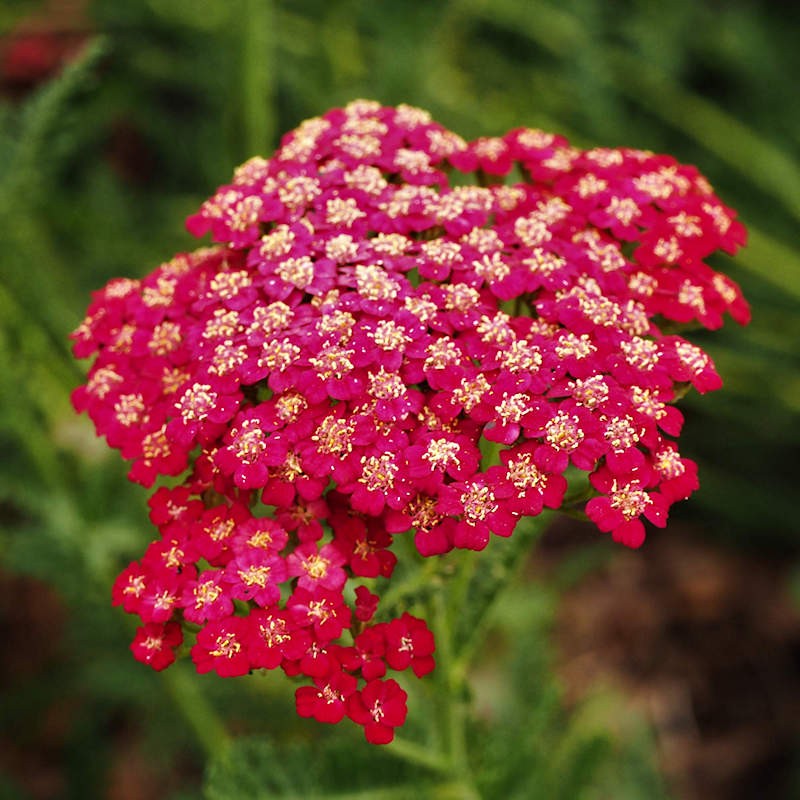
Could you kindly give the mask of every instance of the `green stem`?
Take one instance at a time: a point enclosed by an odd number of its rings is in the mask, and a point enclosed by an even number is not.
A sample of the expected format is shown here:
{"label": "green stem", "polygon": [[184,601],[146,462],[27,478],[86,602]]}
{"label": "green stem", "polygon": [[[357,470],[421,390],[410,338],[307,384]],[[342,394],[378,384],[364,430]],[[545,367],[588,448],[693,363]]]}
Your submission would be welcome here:
{"label": "green stem", "polygon": [[[432,601],[432,617],[434,621],[437,638],[437,650],[439,681],[443,684],[440,696],[440,703],[442,718],[441,726],[448,753],[450,771],[461,791],[460,798],[480,798],[471,771],[467,740],[468,709],[466,702],[467,687],[464,673],[456,663],[453,650],[453,638],[454,630],[443,591],[435,592]],[[461,571],[465,569],[466,560],[461,560]]]}
{"label": "green stem", "polygon": [[398,736],[395,736],[394,740],[389,744],[385,746],[385,751],[410,763],[421,766],[436,772],[446,775],[450,772],[449,762],[439,753]]}
{"label": "green stem", "polygon": [[476,559],[474,553],[452,554],[448,563],[453,569],[446,580],[432,581],[436,573],[429,560],[407,579],[402,588],[386,598],[388,606],[412,592],[424,603],[436,640],[436,669],[433,675],[433,694],[431,698],[436,723],[425,746],[399,738],[387,747],[387,751],[413,764],[429,769],[451,780],[431,788],[431,797],[456,800],[481,800],[472,770],[468,737],[470,709],[469,702],[468,667],[485,636],[491,620],[490,612],[500,593],[524,562],[534,540],[545,524],[544,515],[520,527],[511,541],[494,542],[495,550],[487,552],[483,560]]}
{"label": "green stem", "polygon": [[241,81],[241,115],[243,127],[242,144],[245,158],[262,152],[271,147],[275,129],[273,106],[275,61],[274,56],[274,10],[272,0],[242,0],[241,56],[242,60]]}
{"label": "green stem", "polygon": [[397,737],[385,748],[387,752],[415,765],[429,769],[450,780],[432,787],[430,796],[442,800],[480,800],[480,795],[475,787],[470,766],[466,737],[468,710],[465,700],[466,689],[463,672],[453,669],[452,628],[442,586],[429,600],[429,617],[432,621],[437,639],[437,665],[435,676],[438,686],[434,699],[439,711],[440,739],[447,753]]}
{"label": "green stem", "polygon": [[221,718],[198,687],[195,678],[187,673],[183,664],[174,664],[161,675],[171,698],[190,727],[208,757],[218,757],[221,751],[230,745],[230,737]]}
{"label": "green stem", "polygon": [[459,558],[458,568],[447,586],[448,601],[446,606],[449,631],[455,631],[456,627],[455,622],[463,609],[469,602],[469,590],[472,579],[480,564],[480,560],[476,557],[477,553],[470,551],[461,551],[456,554]]}
{"label": "green stem", "polygon": [[461,781],[454,781],[456,782],[436,786],[430,796],[438,800],[481,800],[481,796],[472,784]]}
{"label": "green stem", "polygon": [[[491,560],[484,562],[480,567],[490,579],[488,586],[483,583],[475,588],[479,604],[478,613],[469,618],[468,635],[459,640],[459,646],[453,657],[450,671],[464,682],[469,667],[484,640],[491,623],[491,613],[504,589],[514,582],[514,578],[521,570],[531,550],[532,545],[546,527],[552,512],[545,511],[537,517],[524,519],[510,539],[496,542],[494,551],[490,551],[485,555],[492,556]],[[476,603],[476,597],[468,597],[468,602]]]}

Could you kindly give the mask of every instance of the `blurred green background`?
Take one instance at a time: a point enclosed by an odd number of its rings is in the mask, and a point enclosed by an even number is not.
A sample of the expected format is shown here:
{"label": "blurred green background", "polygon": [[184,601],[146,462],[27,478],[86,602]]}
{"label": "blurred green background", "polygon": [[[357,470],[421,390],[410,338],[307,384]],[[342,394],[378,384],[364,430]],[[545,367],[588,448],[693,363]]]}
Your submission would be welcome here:
{"label": "blurred green background", "polygon": [[[290,697],[273,685],[252,696],[178,670],[163,680],[142,670],[128,655],[129,627],[107,604],[113,575],[150,540],[143,490],[126,485],[123,466],[72,412],[67,397],[85,369],[71,360],[66,336],[81,320],[90,292],[117,275],[139,276],[193,243],[182,222],[247,156],[271,153],[280,136],[303,119],[358,97],[419,105],[466,138],[528,125],[565,134],[578,146],[630,146],[668,153],[697,165],[750,229],[750,245],[732,261],[721,256],[715,263],[740,282],[753,307],[753,323],[698,338],[714,357],[727,385],[717,395],[687,398],[683,452],[700,463],[702,491],[675,511],[673,525],[714,546],[721,558],[775,564],[778,584],[800,604],[800,540],[795,523],[800,431],[800,250],[800,101],[800,5],[742,0],[620,0],[380,0],[121,0],[4,1],[0,9],[0,200],[0,625],[4,638],[0,798],[200,798],[205,758],[217,732],[202,706],[210,698],[242,733],[285,734],[305,747],[311,734],[294,720]],[[487,698],[497,683],[520,681],[531,710],[522,720],[507,693],[496,696],[496,716],[530,743],[523,762],[546,797],[694,797],[691,780],[663,779],[663,754],[636,713],[623,725],[617,705],[567,713],[553,664],[551,632],[567,585],[618,557],[581,527],[567,534],[579,543],[498,615],[498,641],[524,639],[522,661],[509,669],[488,663],[481,679]],[[760,794],[707,793],[703,797],[788,797],[800,791],[796,753],[781,751],[778,781]],[[782,675],[797,669],[800,649],[795,621],[784,622],[788,638]],[[358,770],[387,770],[386,761],[347,740]],[[213,768],[206,796],[223,799],[230,776],[219,763]],[[485,781],[487,798],[514,796],[500,773]]]}

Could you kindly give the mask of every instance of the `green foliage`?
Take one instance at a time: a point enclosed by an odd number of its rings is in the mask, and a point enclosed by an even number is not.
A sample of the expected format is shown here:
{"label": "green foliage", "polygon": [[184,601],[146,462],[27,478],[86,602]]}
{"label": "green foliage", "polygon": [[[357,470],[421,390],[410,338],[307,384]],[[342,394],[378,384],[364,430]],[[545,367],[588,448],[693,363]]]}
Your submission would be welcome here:
{"label": "green foliage", "polygon": [[446,599],[454,630],[453,643],[458,659],[463,663],[467,663],[473,658],[483,642],[491,613],[505,588],[514,583],[525,557],[551,520],[551,516],[546,512],[538,517],[521,523],[513,536],[506,540],[496,541],[496,545],[479,554],[471,553],[460,554],[463,561],[459,583],[448,587]]}
{"label": "green foliage", "polygon": [[[339,799],[409,800],[436,796],[428,793],[435,782],[385,753],[374,753],[366,742],[356,741],[339,731],[336,736],[325,737],[324,741],[282,743],[278,745],[266,738],[240,738],[212,762],[209,768],[205,790],[206,800],[235,800],[244,796],[256,800],[300,800]],[[336,791],[347,786],[347,791]]]}
{"label": "green foliage", "polygon": [[[489,696],[478,705],[489,709],[490,721],[475,732],[474,746],[480,755],[481,797],[509,797],[518,800],[534,797],[592,800],[607,798],[646,798],[656,800],[669,796],[655,766],[644,721],[625,709],[624,700],[609,693],[599,694],[583,706],[566,714],[558,683],[540,678],[552,672],[547,639],[558,600],[557,588],[516,584],[502,594],[492,613],[492,655],[483,654],[478,672],[491,677],[491,684],[483,689]],[[475,684],[480,694],[482,681],[479,676]]]}
{"label": "green foliage", "polygon": [[[622,1],[612,12],[599,0],[446,0],[372,4],[346,0],[210,0],[95,0],[89,12],[101,32],[63,72],[20,104],[0,103],[0,372],[0,560],[4,570],[33,576],[56,588],[71,610],[55,672],[18,687],[0,717],[9,729],[45,709],[57,690],[79,696],[80,720],[70,730],[70,796],[101,797],[108,760],[107,729],[120,713],[138,718],[152,759],[167,762],[182,752],[199,764],[201,748],[215,755],[208,770],[206,798],[465,798],[660,798],[666,794],[652,762],[653,744],[635,718],[617,731],[609,721],[620,714],[618,698],[605,697],[606,706],[565,711],[549,658],[548,632],[557,593],[527,584],[518,569],[536,532],[496,542],[477,559],[450,559],[445,583],[418,569],[387,600],[397,608],[425,607],[445,627],[435,676],[412,687],[409,740],[383,750],[366,745],[353,730],[323,731],[293,717],[291,695],[263,681],[200,681],[184,670],[160,679],[134,664],[126,649],[130,633],[107,603],[113,574],[150,539],[142,491],[126,485],[123,467],[96,442],[86,420],[75,421],[67,396],[82,374],[69,355],[66,334],[78,324],[89,293],[115,274],[138,276],[175,252],[194,246],[181,221],[241,161],[258,151],[268,156],[281,133],[309,116],[359,96],[426,106],[441,121],[469,138],[527,124],[565,133],[580,145],[627,145],[668,152],[699,166],[751,230],[750,247],[723,268],[741,282],[755,309],[751,328],[719,331],[702,344],[713,354],[728,385],[716,397],[687,399],[686,454],[700,461],[702,491],[676,514],[707,522],[709,532],[726,542],[798,552],[794,521],[800,409],[800,258],[795,243],[800,211],[799,110],[791,77],[800,70],[796,8],[745,3]],[[0,32],[38,4],[15,0],[0,9]],[[0,797],[24,797],[12,779],[0,775]],[[227,720],[251,735],[224,745]]]}
{"label": "green foliage", "polygon": [[[76,712],[65,726],[63,755],[65,796],[102,797],[111,753],[108,734],[122,710],[145,719],[166,692],[154,676],[134,665],[126,651],[130,633],[109,605],[110,581],[126,561],[148,538],[144,492],[126,485],[124,467],[107,453],[85,420],[76,420],[68,395],[81,378],[81,371],[70,355],[66,333],[76,325],[88,291],[84,276],[62,249],[57,219],[74,212],[73,200],[65,201],[67,165],[86,140],[84,112],[108,48],[102,39],[89,43],[77,60],[18,107],[3,106],[0,112],[0,225],[4,232],[0,284],[0,437],[4,457],[0,461],[0,562],[4,573],[19,573],[56,590],[72,611],[56,645],[58,661],[46,664],[46,673],[35,667],[13,688],[13,702],[4,702],[0,720],[3,729],[15,730],[21,742],[38,737],[51,709],[71,702]],[[185,727],[161,722],[159,729],[167,736],[168,750],[189,746]],[[4,797],[29,797],[10,780],[0,783]],[[32,663],[41,647],[32,642]],[[91,226],[102,230],[99,212]]]}
{"label": "green foliage", "polygon": [[7,110],[4,122],[3,172],[0,176],[0,204],[5,207],[18,202],[24,190],[24,196],[29,203],[31,189],[41,191],[44,183],[51,175],[52,167],[63,158],[69,138],[65,119],[69,117],[70,104],[77,94],[87,89],[95,68],[105,48],[101,38],[88,44],[81,56],[67,66],[58,80],[46,84],[26,102],[18,114],[14,115]]}

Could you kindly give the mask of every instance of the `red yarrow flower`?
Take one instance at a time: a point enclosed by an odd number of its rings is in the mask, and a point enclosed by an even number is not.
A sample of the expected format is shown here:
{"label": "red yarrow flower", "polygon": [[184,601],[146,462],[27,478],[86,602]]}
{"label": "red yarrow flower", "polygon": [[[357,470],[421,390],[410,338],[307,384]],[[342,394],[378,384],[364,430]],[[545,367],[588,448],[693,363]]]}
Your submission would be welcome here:
{"label": "red yarrow flower", "polygon": [[394,729],[404,724],[407,714],[407,694],[394,679],[383,680],[375,679],[367,683],[363,689],[350,695],[347,701],[347,714],[354,721],[363,726],[367,741],[374,744],[387,744],[394,739]]}
{"label": "red yarrow flower", "polygon": [[295,692],[297,713],[303,717],[312,717],[318,721],[331,724],[339,723],[345,716],[348,700],[356,690],[357,682],[356,678],[342,671],[338,671],[326,677],[315,678],[314,686],[299,687]]}
{"label": "red yarrow flower", "polygon": [[130,647],[135,658],[143,663],[147,664],[157,671],[163,670],[175,661],[175,650],[183,642],[183,635],[179,625],[173,621],[165,624],[157,623],[149,623],[139,628]]}
{"label": "red yarrow flower", "polygon": [[199,674],[215,671],[221,677],[233,677],[247,674],[251,668],[248,645],[250,634],[249,624],[244,618],[233,616],[210,622],[198,632],[196,644],[191,648],[191,657]]}
{"label": "red yarrow flower", "polygon": [[385,673],[409,668],[422,677],[434,668],[434,640],[425,622],[407,613],[388,622],[377,606],[402,550],[395,538],[408,535],[426,559],[459,548],[483,550],[494,536],[511,536],[520,520],[564,505],[569,477],[582,472],[595,492],[585,512],[601,531],[634,548],[645,539],[645,520],[663,527],[671,504],[687,497],[698,487],[697,466],[678,452],[683,419],[673,402],[691,387],[703,393],[720,388],[722,378],[703,349],[667,331],[670,323],[719,327],[727,314],[744,324],[750,312],[737,284],[708,266],[717,249],[733,254],[745,241],[744,229],[696,169],[662,155],[626,148],[580,150],[560,136],[525,127],[468,143],[418,109],[359,100],[302,123],[270,158],[252,157],[186,223],[193,235],[209,235],[216,244],[176,256],[139,280],[114,279],[92,296],[85,318],[72,335],[75,356],[95,359],[71,402],[130,464],[129,478],[149,487],[169,475],[169,487],[153,491],[149,511],[159,535],[115,581],[111,601],[142,620],[133,645],[134,656],[160,670],[172,661],[182,625],[198,632],[190,653],[198,671],[233,677],[264,668],[313,679],[296,693],[298,713],[331,723],[348,715],[364,727],[369,742],[389,742],[406,715],[405,692]]}
{"label": "red yarrow flower", "polygon": [[400,618],[390,621],[384,631],[386,643],[385,654],[386,661],[391,668],[397,670],[405,670],[410,666],[417,677],[421,677],[434,669],[435,664],[433,654],[435,647],[433,635],[424,620],[414,617],[406,612]]}

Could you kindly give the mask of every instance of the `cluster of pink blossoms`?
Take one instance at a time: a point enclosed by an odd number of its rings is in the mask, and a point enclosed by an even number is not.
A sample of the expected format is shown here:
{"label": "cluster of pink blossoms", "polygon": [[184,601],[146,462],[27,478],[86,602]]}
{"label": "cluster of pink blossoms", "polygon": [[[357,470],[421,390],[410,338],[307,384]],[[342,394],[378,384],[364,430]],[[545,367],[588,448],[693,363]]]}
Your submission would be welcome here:
{"label": "cluster of pink blossoms", "polygon": [[74,391],[73,402],[131,465],[130,479],[150,487],[158,476],[185,476],[180,486],[157,488],[149,505],[160,536],[116,580],[113,601],[143,620],[132,646],[135,657],[159,670],[171,664],[187,633],[196,670],[230,676],[278,667],[307,681],[296,693],[298,713],[331,723],[347,716],[363,726],[370,742],[388,742],[406,717],[406,693],[386,671],[408,669],[420,677],[433,669],[434,639],[424,621],[408,614],[374,623],[379,597],[370,590],[393,574],[393,536],[412,536],[421,555],[432,556],[456,548],[483,549],[492,534],[509,537],[521,518],[564,504],[568,468],[588,473],[593,493],[584,510],[600,529],[633,548],[644,541],[643,517],[663,527],[670,505],[698,488],[696,465],[676,448],[683,418],[672,402],[690,385],[703,393],[722,384],[711,360],[697,345],[662,331],[664,321],[719,327],[726,311],[743,324],[750,314],[738,286],[703,261],[718,248],[732,254],[745,240],[744,229],[697,171],[666,156],[630,149],[577,150],[561,137],[529,128],[467,143],[416,108],[359,101],[303,123],[284,138],[274,157],[249,159],[186,223],[194,235],[210,234],[216,245],[176,257],[141,280],[116,279],[97,293],[73,339],[77,357],[97,355],[85,385]]}

